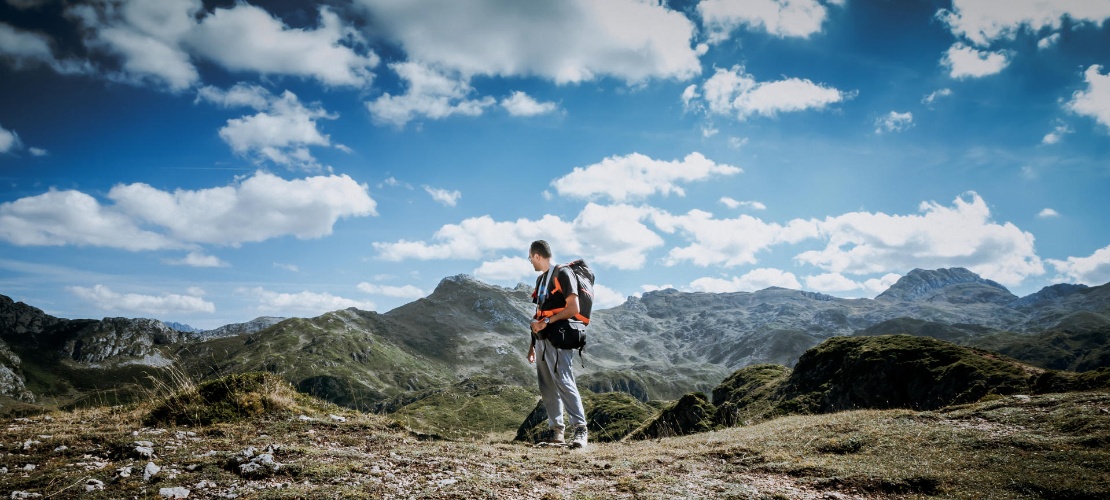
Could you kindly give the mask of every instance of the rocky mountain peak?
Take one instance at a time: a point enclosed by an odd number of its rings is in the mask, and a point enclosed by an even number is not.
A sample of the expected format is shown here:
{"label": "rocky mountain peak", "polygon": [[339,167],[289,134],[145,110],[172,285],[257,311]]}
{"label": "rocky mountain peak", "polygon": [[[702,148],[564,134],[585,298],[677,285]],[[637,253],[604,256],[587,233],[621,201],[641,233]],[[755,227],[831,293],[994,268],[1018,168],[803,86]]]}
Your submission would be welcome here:
{"label": "rocky mountain peak", "polygon": [[982,278],[977,274],[964,268],[944,268],[933,270],[914,269],[898,280],[895,284],[878,296],[875,300],[888,301],[926,301],[993,302],[1000,303],[1012,301],[1017,298],[1003,286],[994,281]]}

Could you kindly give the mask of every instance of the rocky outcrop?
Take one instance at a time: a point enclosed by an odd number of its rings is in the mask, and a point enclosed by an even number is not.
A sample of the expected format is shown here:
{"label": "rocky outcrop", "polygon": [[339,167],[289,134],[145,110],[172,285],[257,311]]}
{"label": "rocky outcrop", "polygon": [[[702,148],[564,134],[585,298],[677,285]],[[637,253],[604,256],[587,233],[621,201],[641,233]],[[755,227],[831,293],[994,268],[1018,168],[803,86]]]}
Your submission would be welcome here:
{"label": "rocky outcrop", "polygon": [[165,366],[171,364],[156,346],[164,346],[184,341],[187,334],[168,327],[160,321],[149,319],[106,318],[80,330],[71,338],[65,342],[62,352],[68,358],[79,363],[94,365],[104,363],[116,364],[123,363],[132,363],[153,366]]}
{"label": "rocky outcrop", "polygon": [[1004,304],[1010,303],[1018,298],[997,282],[985,279],[963,267],[932,270],[914,269],[901,278],[892,286],[877,297],[877,301],[941,301],[955,303],[977,303],[982,302]]}
{"label": "rocky outcrop", "polygon": [[21,373],[20,368],[21,361],[19,357],[13,353],[7,344],[0,340],[0,395],[7,396],[29,402],[34,402],[35,398],[33,394],[25,388],[25,380]]}
{"label": "rocky outcrop", "polygon": [[190,332],[189,338],[199,341],[234,336],[250,334],[263,330],[283,321],[288,318],[278,317],[263,316],[244,323],[229,324],[215,329],[209,330]]}

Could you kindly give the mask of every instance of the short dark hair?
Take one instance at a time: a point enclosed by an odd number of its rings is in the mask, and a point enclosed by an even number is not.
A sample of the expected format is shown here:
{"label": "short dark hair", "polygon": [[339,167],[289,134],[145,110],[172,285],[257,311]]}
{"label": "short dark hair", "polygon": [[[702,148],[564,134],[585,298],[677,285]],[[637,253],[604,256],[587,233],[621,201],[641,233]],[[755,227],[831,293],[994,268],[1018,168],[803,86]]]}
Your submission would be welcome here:
{"label": "short dark hair", "polygon": [[529,251],[530,255],[537,254],[544,258],[551,258],[552,254],[550,246],[545,240],[537,240],[532,242]]}

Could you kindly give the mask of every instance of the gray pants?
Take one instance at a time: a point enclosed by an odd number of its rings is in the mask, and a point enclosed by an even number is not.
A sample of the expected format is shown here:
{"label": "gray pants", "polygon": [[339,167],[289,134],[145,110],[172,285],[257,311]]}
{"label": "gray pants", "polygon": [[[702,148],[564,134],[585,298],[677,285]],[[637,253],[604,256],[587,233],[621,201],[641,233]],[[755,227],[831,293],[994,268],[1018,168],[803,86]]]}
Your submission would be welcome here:
{"label": "gray pants", "polygon": [[565,429],[563,415],[565,408],[572,426],[587,425],[585,412],[572,369],[574,350],[554,348],[547,339],[538,341],[536,345],[537,351],[536,364],[540,390],[551,428],[556,429]]}

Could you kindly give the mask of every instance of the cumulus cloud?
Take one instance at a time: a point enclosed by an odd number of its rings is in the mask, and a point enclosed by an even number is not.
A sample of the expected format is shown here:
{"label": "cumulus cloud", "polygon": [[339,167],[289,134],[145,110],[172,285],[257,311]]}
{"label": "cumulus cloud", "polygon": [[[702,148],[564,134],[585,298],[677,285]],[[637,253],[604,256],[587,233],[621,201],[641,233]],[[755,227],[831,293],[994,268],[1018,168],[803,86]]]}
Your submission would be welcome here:
{"label": "cumulus cloud", "polygon": [[[621,269],[638,269],[644,265],[646,251],[663,244],[662,238],[643,223],[651,213],[651,209],[626,205],[605,206],[589,203],[573,221],[565,221],[553,215],[546,215],[538,220],[496,221],[488,216],[467,219],[458,224],[449,224],[442,227],[434,234],[431,242],[417,241],[377,242],[373,244],[380,258],[387,260],[481,259],[491,254],[506,251],[523,252],[531,241],[542,239],[559,242],[556,259],[568,259],[578,256],[591,256],[591,263]],[[507,262],[499,262],[496,267],[488,267],[482,273],[498,271]]]}
{"label": "cumulus cloud", "polygon": [[752,292],[772,287],[778,287],[792,289],[802,289],[801,285],[794,274],[789,272],[771,268],[757,268],[739,277],[733,277],[728,279],[708,277],[698,278],[685,287],[686,291],[715,293]]}
{"label": "cumulus cloud", "polygon": [[527,282],[534,273],[531,263],[526,259],[522,257],[514,257],[504,256],[495,260],[482,262],[473,272],[476,277],[483,280],[503,282]]}
{"label": "cumulus cloud", "polygon": [[627,300],[626,296],[615,290],[600,284],[594,285],[593,306],[593,310],[603,309],[615,307],[621,305]]}
{"label": "cumulus cloud", "polygon": [[1043,208],[1037,215],[1037,217],[1042,219],[1051,218],[1056,218],[1061,215],[1055,210],[1051,208]]}
{"label": "cumulus cloud", "polygon": [[374,121],[379,124],[388,124],[401,128],[411,121],[423,117],[434,119],[443,119],[454,115],[479,116],[489,107],[497,102],[489,96],[478,99],[468,98],[475,91],[466,80],[459,75],[437,70],[424,64],[412,61],[389,64],[390,68],[408,84],[406,93],[395,96],[387,92],[374,100],[366,103]]}
{"label": "cumulus cloud", "polygon": [[[265,109],[253,115],[227,120],[226,124],[219,132],[220,137],[238,154],[254,154],[259,160],[267,160],[279,165],[309,170],[318,170],[320,166],[308,150],[309,146],[330,146],[330,138],[319,131],[317,121],[321,119],[333,119],[338,118],[319,107],[307,107],[301,103],[295,94],[286,90],[279,98],[271,98]],[[237,98],[224,96],[224,101]]]}
{"label": "cumulus cloud", "polygon": [[333,295],[329,293],[321,293],[306,291],[295,293],[276,292],[259,287],[237,289],[236,293],[253,298],[257,300],[256,310],[262,314],[291,315],[296,316],[313,317],[329,312],[353,307],[362,310],[374,310],[376,307],[372,301],[360,301]]}
{"label": "cumulus cloud", "polygon": [[941,98],[951,96],[953,92],[948,88],[942,88],[944,89],[939,89],[927,95],[923,98],[921,102],[926,106],[930,108],[934,105],[937,100]]}
{"label": "cumulus cloud", "polygon": [[21,30],[5,22],[0,22],[0,60],[5,61],[17,70],[30,68],[40,65],[44,65],[61,74],[74,74],[91,72],[92,68],[89,64],[73,60],[58,59],[53,51],[51,39],[42,34]]}
{"label": "cumulus cloud", "polygon": [[1066,17],[1071,23],[1100,25],[1110,17],[1110,3],[1081,0],[1008,0],[1003,8],[999,8],[998,4],[976,0],[954,0],[951,10],[943,9],[937,12],[937,17],[946,24],[954,35],[968,40],[977,46],[984,47],[999,39],[1014,39],[1016,35],[1024,30],[1034,34],[1047,30],[1058,31]]}
{"label": "cumulus cloud", "polygon": [[140,222],[110,206],[102,206],[93,196],[73,190],[59,191],[52,189],[45,193],[0,204],[0,239],[19,246],[61,246],[65,245],[92,246],[119,248],[133,251],[182,248],[185,244],[163,234],[141,228]]}
{"label": "cumulus cloud", "polygon": [[980,50],[960,43],[956,43],[950,47],[942,59],[941,64],[949,68],[950,77],[958,79],[983,77],[999,73],[1009,64],[1006,54],[1002,52],[995,52]]}
{"label": "cumulus cloud", "polygon": [[458,201],[461,197],[461,192],[457,190],[449,190],[438,188],[434,188],[430,186],[424,186],[425,191],[437,202],[450,207],[456,206]]}
{"label": "cumulus cloud", "polygon": [[98,284],[90,288],[75,286],[68,287],[69,291],[84,300],[105,311],[119,311],[149,315],[156,315],[161,316],[173,314],[198,313],[214,313],[216,309],[214,304],[200,297],[199,290],[193,289],[189,295],[176,294],[148,295],[129,293],[118,293],[103,285]]}
{"label": "cumulus cloud", "polygon": [[400,2],[391,0],[356,0],[356,4],[365,7],[374,23],[373,28],[398,43],[411,59],[456,72],[467,78],[477,75],[500,76],[538,76],[561,84],[587,81],[606,76],[636,83],[652,78],[690,79],[700,71],[698,55],[690,43],[697,27],[681,13],[671,10],[663,3],[634,0],[573,0],[554,2],[517,2],[509,4],[496,0],[476,0],[464,2],[449,0],[424,0]]}
{"label": "cumulus cloud", "polygon": [[726,115],[734,115],[740,120],[745,120],[754,115],[773,117],[782,112],[796,112],[811,109],[822,110],[829,106],[850,99],[853,95],[830,87],[814,83],[807,79],[791,78],[775,81],[759,82],[740,66],[735,66],[730,69],[717,68],[714,75],[705,82],[700,93],[687,91],[684,95],[684,99],[704,99],[704,105],[711,114]]}
{"label": "cumulus cloud", "polygon": [[698,4],[697,9],[708,31],[709,43],[717,43],[727,40],[732,31],[742,26],[755,30],[760,29],[775,36],[806,38],[821,31],[822,25],[827,17],[827,8],[816,0],[704,0]]}
{"label": "cumulus cloud", "polygon": [[218,8],[187,33],[186,44],[199,56],[232,71],[252,72],[267,75],[290,75],[314,78],[327,85],[346,86],[362,86],[370,83],[373,76],[371,71],[380,61],[372,51],[361,55],[354,48],[366,44],[355,28],[345,25],[336,13],[327,7],[319,8],[319,25],[311,30],[289,27],[261,8],[243,2],[230,9]]}
{"label": "cumulus cloud", "polygon": [[230,8],[218,8],[205,16],[201,0],[150,0],[111,4],[107,3],[78,5],[67,9],[68,16],[79,21],[87,34],[84,44],[94,52],[112,55],[119,60],[118,78],[134,82],[152,82],[176,91],[188,88],[199,82],[198,62],[210,62],[232,72],[248,72],[266,75],[287,75],[313,78],[327,85],[362,86],[369,84],[373,76],[370,70],[378,64],[378,57],[370,51],[358,52],[365,43],[356,30],[344,24],[336,14],[326,7],[319,8],[319,25],[312,29],[290,27],[261,8],[242,2]]}
{"label": "cumulus cloud", "polygon": [[814,291],[826,293],[840,293],[852,291],[862,288],[861,284],[839,273],[825,273],[822,274],[810,276],[804,278],[806,288]]}
{"label": "cumulus cloud", "polygon": [[520,91],[515,91],[510,96],[503,99],[499,104],[508,111],[510,115],[517,116],[533,116],[550,113],[557,109],[557,105],[552,102],[539,102],[524,92]]}
{"label": "cumulus cloud", "polygon": [[757,210],[765,210],[767,209],[766,205],[758,201],[739,201],[729,197],[722,197],[719,201],[726,206],[733,209],[743,208]]}
{"label": "cumulus cloud", "polygon": [[13,131],[7,130],[0,124],[0,154],[13,153],[22,149],[23,145],[17,133]]}
{"label": "cumulus cloud", "polygon": [[879,134],[902,131],[913,126],[913,116],[911,112],[900,113],[892,110],[891,112],[876,119],[875,124],[876,128],[874,133]]}
{"label": "cumulus cloud", "polygon": [[1098,65],[1092,65],[1086,70],[1084,75],[1087,88],[1076,92],[1065,106],[1068,110],[1077,114],[1094,118],[1099,123],[1110,128],[1110,73],[1102,74],[1102,67]]}
{"label": "cumulus cloud", "polygon": [[59,245],[84,245],[139,250],[191,248],[197,244],[237,245],[290,235],[302,239],[318,238],[331,234],[334,225],[341,218],[375,215],[376,202],[367,194],[367,187],[357,183],[347,176],[319,176],[293,180],[285,180],[266,172],[258,172],[236,185],[192,191],[186,190],[166,192],[141,183],[114,186],[106,196],[113,204],[102,204],[90,195],[76,191],[49,191],[43,194],[0,204],[0,239],[22,246]]}
{"label": "cumulus cloud", "polygon": [[746,214],[733,219],[716,219],[711,213],[699,210],[693,210],[683,215],[675,215],[660,211],[654,213],[651,219],[657,228],[668,234],[679,233],[692,243],[688,245],[675,247],[670,250],[665,263],[669,265],[688,262],[701,266],[723,265],[728,267],[758,263],[757,254],[768,250],[775,245],[796,243],[819,236],[817,222],[795,219],[784,225],[766,222]]}
{"label": "cumulus cloud", "polygon": [[965,267],[987,278],[1009,285],[1019,284],[1026,277],[1044,274],[1043,263],[1034,250],[1034,237],[1011,223],[998,223],[993,220],[987,205],[978,194],[972,192],[956,199],[950,208],[933,202],[923,202],[920,206],[921,215],[896,215],[856,212],[828,218],[816,224],[827,243],[824,249],[804,252],[794,257],[800,262],[813,265],[829,272],[865,275],[887,272],[898,269],[956,267]]}
{"label": "cumulus cloud", "polygon": [[550,183],[560,195],[583,199],[606,197],[618,202],[640,199],[656,194],[685,196],[685,192],[680,183],[706,180],[716,176],[734,175],[743,172],[740,168],[711,161],[699,153],[691,153],[680,161],[668,161],[656,160],[638,153],[625,156],[612,156],[599,163],[585,167],[577,167],[569,174]]}
{"label": "cumulus cloud", "polygon": [[213,268],[230,267],[230,264],[214,256],[208,255],[198,252],[189,252],[184,258],[175,260],[171,259],[164,261],[168,264],[173,265],[179,265],[203,268]]}
{"label": "cumulus cloud", "polygon": [[1072,132],[1071,128],[1067,124],[1059,123],[1053,130],[1045,135],[1042,139],[1042,144],[1051,145],[1059,143],[1065,135]]}
{"label": "cumulus cloud", "polygon": [[1097,250],[1088,257],[1069,257],[1065,260],[1045,259],[1048,263],[1054,267],[1059,274],[1059,278],[1070,282],[1081,283],[1096,286],[1110,282],[1110,245]]}
{"label": "cumulus cloud", "polygon": [[419,288],[412,285],[397,286],[383,285],[365,282],[361,282],[356,286],[359,290],[372,295],[380,295],[393,298],[412,299],[416,299],[424,297],[427,294]]}

